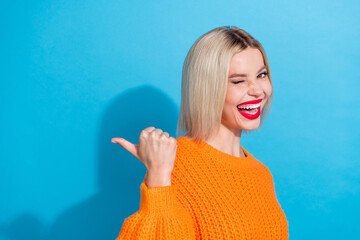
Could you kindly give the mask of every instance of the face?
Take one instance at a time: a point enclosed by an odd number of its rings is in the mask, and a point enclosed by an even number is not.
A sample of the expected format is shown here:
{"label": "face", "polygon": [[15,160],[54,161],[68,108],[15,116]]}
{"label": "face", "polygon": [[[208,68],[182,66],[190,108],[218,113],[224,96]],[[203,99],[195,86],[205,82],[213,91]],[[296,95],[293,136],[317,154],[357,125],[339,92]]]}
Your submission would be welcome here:
{"label": "face", "polygon": [[261,52],[257,49],[249,47],[239,53],[235,54],[231,60],[229,68],[229,76],[225,102],[222,117],[222,125],[233,131],[250,130],[258,128],[260,124],[260,115],[262,110],[272,91],[272,87],[267,72]]}

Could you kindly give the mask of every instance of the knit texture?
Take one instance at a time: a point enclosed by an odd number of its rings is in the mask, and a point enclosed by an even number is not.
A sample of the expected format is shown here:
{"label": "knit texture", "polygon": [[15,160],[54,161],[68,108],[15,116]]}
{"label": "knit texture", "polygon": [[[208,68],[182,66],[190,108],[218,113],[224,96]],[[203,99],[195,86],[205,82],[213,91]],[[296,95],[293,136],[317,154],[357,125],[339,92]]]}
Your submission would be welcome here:
{"label": "knit texture", "polygon": [[177,152],[171,180],[172,186],[148,188],[145,183],[146,177],[140,186],[141,199],[139,211],[125,219],[118,239],[236,239],[259,239],[264,240],[277,239],[288,239],[288,223],[286,217],[277,200],[272,175],[266,166],[256,159],[241,146],[241,147],[247,157],[236,157],[223,152],[202,141],[198,143],[181,136],[177,141]]}

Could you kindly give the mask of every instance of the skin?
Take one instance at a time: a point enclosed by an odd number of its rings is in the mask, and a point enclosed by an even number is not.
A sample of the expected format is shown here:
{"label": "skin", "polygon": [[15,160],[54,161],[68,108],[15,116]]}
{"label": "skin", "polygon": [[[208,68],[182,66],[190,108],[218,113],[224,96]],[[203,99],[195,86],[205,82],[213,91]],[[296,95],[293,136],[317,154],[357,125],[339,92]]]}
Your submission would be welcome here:
{"label": "skin", "polygon": [[[252,130],[258,128],[260,124],[260,117],[254,120],[250,120],[244,117],[238,112],[237,107],[242,102],[259,99],[263,99],[260,106],[261,111],[272,91],[272,87],[267,75],[262,73],[265,71],[263,58],[259,49],[247,48],[239,53],[235,54],[231,60],[229,67],[229,76],[236,74],[246,74],[246,77],[238,77],[229,78],[222,118],[222,122],[218,125],[218,130],[207,139],[205,141],[214,147],[228,154],[239,157],[245,156],[240,147],[241,130]],[[169,134],[153,127],[148,127],[142,131],[139,137],[139,144],[136,145],[122,138],[112,138],[112,142],[120,145],[141,161],[147,167],[147,173],[146,184],[148,188],[170,186],[171,184],[171,175],[174,165],[176,154],[177,143],[175,138],[169,136]]]}
{"label": "skin", "polygon": [[172,185],[171,184],[171,175],[174,165],[176,154],[177,142],[175,138],[169,136],[168,132],[164,132],[160,129],[157,129],[153,127],[148,127],[142,131],[139,137],[139,144],[136,145],[122,138],[112,138],[112,142],[120,145],[141,161],[145,166],[147,170],[146,184],[148,188],[168,186]]}
{"label": "skin", "polygon": [[267,72],[266,68],[262,68],[265,66],[261,52],[257,49],[248,47],[244,50],[234,55],[230,62],[229,69],[229,77],[235,74],[244,74],[248,77],[242,77],[238,76],[228,79],[228,84],[222,117],[222,121],[217,132],[204,141],[223,152],[234,156],[241,157],[245,156],[240,147],[241,134],[242,130],[253,130],[259,127],[260,123],[260,116],[253,120],[247,119],[239,113],[237,106],[241,103],[252,100],[263,99],[261,103],[260,110],[262,110],[272,91],[272,87],[268,75],[263,74]]}

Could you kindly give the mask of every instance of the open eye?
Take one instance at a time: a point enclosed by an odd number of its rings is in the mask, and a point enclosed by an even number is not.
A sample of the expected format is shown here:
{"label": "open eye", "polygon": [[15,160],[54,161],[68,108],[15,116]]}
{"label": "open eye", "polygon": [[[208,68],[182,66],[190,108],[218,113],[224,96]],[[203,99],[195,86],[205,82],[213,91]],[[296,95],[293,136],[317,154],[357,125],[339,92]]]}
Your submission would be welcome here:
{"label": "open eye", "polygon": [[259,76],[257,77],[264,78],[269,74],[265,71],[263,72],[258,75]]}

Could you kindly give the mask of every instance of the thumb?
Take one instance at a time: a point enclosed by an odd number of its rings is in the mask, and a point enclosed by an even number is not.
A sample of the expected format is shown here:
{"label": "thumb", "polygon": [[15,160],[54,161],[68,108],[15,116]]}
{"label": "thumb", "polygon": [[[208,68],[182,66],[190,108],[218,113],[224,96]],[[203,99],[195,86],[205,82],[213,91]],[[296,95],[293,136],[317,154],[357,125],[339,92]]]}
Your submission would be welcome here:
{"label": "thumb", "polygon": [[122,138],[112,138],[111,141],[120,145],[128,151],[133,155],[140,160],[138,152],[139,145],[132,144],[132,143]]}

